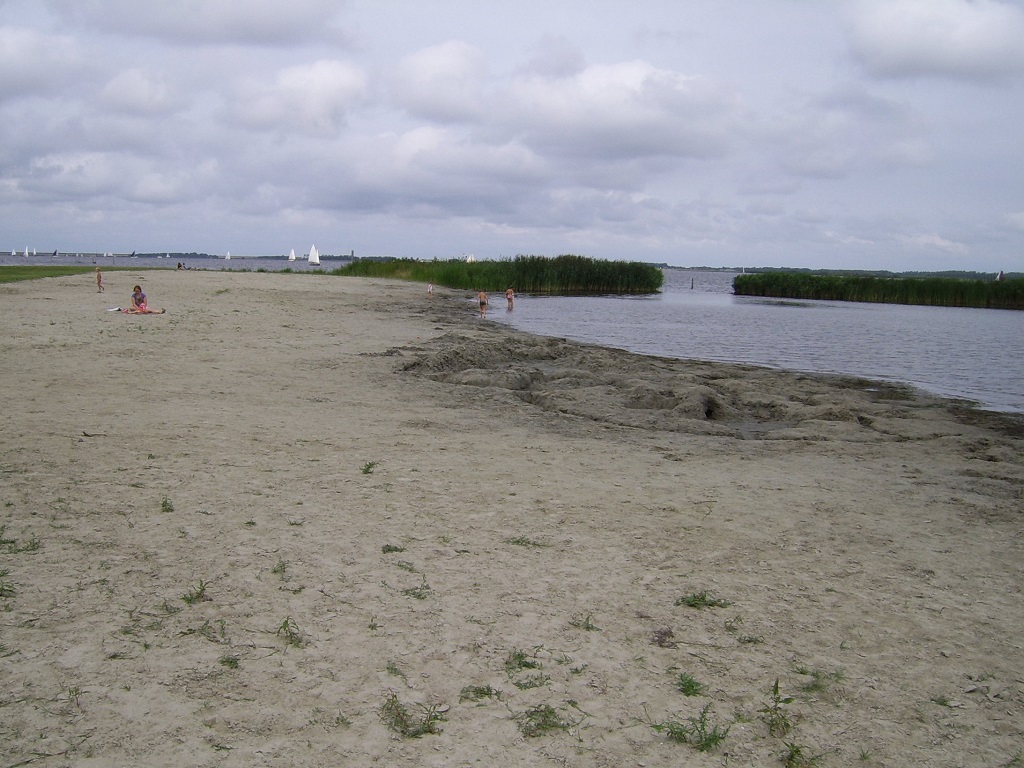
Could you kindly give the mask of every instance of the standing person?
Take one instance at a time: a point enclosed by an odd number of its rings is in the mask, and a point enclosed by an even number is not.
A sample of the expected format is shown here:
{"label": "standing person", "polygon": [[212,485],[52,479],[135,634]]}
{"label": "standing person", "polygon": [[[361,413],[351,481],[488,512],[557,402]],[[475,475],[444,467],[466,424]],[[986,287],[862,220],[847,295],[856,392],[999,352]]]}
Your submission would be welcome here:
{"label": "standing person", "polygon": [[507,303],[507,308],[510,312],[514,306],[514,300],[515,296],[514,291],[512,286],[509,286],[505,292],[505,296]]}
{"label": "standing person", "polygon": [[428,298],[432,298],[433,296],[433,284],[429,282],[427,288]]}
{"label": "standing person", "polygon": [[478,293],[477,299],[478,297],[480,316],[485,318],[488,301],[488,296],[485,291],[481,290]]}
{"label": "standing person", "polygon": [[95,275],[98,292],[103,292],[104,290],[102,274],[101,270],[98,265],[95,270]]}

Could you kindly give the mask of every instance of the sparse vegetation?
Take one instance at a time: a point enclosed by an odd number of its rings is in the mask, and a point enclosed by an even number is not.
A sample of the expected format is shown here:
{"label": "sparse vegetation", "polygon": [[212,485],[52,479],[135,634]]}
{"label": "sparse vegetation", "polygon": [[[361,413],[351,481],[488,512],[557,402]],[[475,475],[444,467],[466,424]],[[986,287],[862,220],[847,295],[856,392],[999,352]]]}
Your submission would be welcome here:
{"label": "sparse vegetation", "polygon": [[821,754],[813,755],[809,753],[807,747],[789,742],[785,744],[787,751],[783,758],[783,763],[786,768],[817,768],[820,764],[824,756]]}
{"label": "sparse vegetation", "polygon": [[563,719],[554,708],[547,704],[540,704],[515,715],[514,719],[523,735],[528,738],[536,738],[555,731],[566,731],[574,724],[570,721]]}
{"label": "sparse vegetation", "polygon": [[762,717],[768,728],[770,735],[779,737],[787,735],[793,729],[793,723],[786,707],[794,702],[794,697],[785,697],[781,695],[779,679],[776,678],[769,694],[769,701],[761,711]]}
{"label": "sparse vegetation", "polygon": [[701,695],[704,690],[704,685],[688,674],[684,673],[679,673],[676,677],[676,685],[677,689],[686,696],[694,696]]}
{"label": "sparse vegetation", "polygon": [[472,685],[463,687],[460,693],[460,701],[477,701],[487,698],[493,698],[500,699],[501,695],[501,691],[489,685],[481,686],[475,686]]}
{"label": "sparse vegetation", "polygon": [[407,706],[400,701],[395,691],[389,691],[379,711],[382,722],[395,733],[407,738],[417,738],[426,734],[436,734],[442,732],[438,724],[445,719],[438,706],[416,705],[422,711],[417,715],[413,715]]}
{"label": "sparse vegetation", "polygon": [[600,628],[593,623],[593,618],[592,614],[582,615],[581,613],[573,616],[570,621],[570,625],[576,628],[585,630],[586,631],[600,631]]}
{"label": "sparse vegetation", "polygon": [[710,723],[710,712],[713,704],[709,703],[702,708],[697,716],[688,718],[685,723],[672,720],[659,723],[652,723],[651,727],[659,733],[664,732],[670,740],[691,745],[699,751],[704,752],[710,751],[722,743],[728,734],[731,726],[723,727]]}
{"label": "sparse vegetation", "polygon": [[364,474],[368,475],[373,473],[375,468],[381,463],[378,461],[369,461],[362,466],[361,471]]}
{"label": "sparse vegetation", "polygon": [[546,546],[540,542],[531,539],[525,536],[521,535],[520,536],[512,537],[505,540],[506,543],[526,547],[538,547],[536,548]]}
{"label": "sparse vegetation", "polygon": [[174,508],[173,504],[169,498],[164,496],[161,501],[161,512],[166,513],[170,513],[174,512]]}
{"label": "sparse vegetation", "polygon": [[382,553],[386,554],[393,553],[400,553],[405,551],[405,547],[397,545],[390,544],[386,544],[382,546]]}
{"label": "sparse vegetation", "polygon": [[201,579],[197,585],[181,596],[181,599],[187,604],[192,605],[212,599],[206,595],[207,583]]}
{"label": "sparse vegetation", "polygon": [[284,639],[289,646],[300,647],[304,644],[302,634],[293,618],[289,616],[285,618],[276,631],[276,634]]}
{"label": "sparse vegetation", "polygon": [[420,585],[402,590],[402,594],[409,597],[420,600],[425,600],[430,594],[432,590],[424,577]]}
{"label": "sparse vegetation", "polygon": [[731,603],[727,600],[717,598],[710,595],[705,591],[697,593],[693,593],[677,599],[675,603],[676,606],[684,605],[695,609],[728,607]]}

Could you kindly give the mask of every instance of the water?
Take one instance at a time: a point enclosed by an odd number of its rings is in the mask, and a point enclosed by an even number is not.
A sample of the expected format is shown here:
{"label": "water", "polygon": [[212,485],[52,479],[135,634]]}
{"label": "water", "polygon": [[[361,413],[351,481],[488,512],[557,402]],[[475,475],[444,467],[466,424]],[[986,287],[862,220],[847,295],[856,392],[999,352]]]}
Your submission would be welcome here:
{"label": "water", "polygon": [[872,379],[907,383],[938,395],[974,400],[986,409],[1024,413],[1024,312],[841,302],[776,300],[731,295],[733,273],[668,270],[662,294],[648,297],[517,297],[515,310],[506,313],[501,295],[496,296],[488,318],[529,332],[600,344],[657,356],[750,364],[808,372],[848,374]]}
{"label": "water", "polygon": [[[667,270],[662,294],[646,297],[517,297],[515,311],[507,313],[499,293],[487,318],[536,334],[574,339],[662,357],[744,363],[807,372],[836,373],[910,384],[939,395],[976,401],[986,409],[1024,413],[1024,312],[840,302],[777,300],[732,296],[733,273]],[[51,254],[29,256],[1,254],[0,265],[59,264],[176,268],[176,258]],[[187,267],[199,269],[330,271],[348,260],[324,259],[320,267],[310,267],[303,257],[289,263],[284,257],[234,258],[229,260],[209,258],[185,260]]]}
{"label": "water", "polygon": [[250,270],[281,271],[288,268],[294,271],[333,270],[349,263],[349,259],[326,258],[321,256],[321,266],[310,266],[304,256],[298,254],[295,262],[289,262],[282,256],[216,258],[210,257],[196,258],[139,256],[131,257],[126,255],[106,256],[99,254],[60,254],[55,257],[52,253],[24,256],[20,253],[13,256],[7,252],[0,254],[0,266],[51,265],[98,266],[102,268],[117,267],[163,268],[176,269],[180,260],[190,269],[207,270]]}

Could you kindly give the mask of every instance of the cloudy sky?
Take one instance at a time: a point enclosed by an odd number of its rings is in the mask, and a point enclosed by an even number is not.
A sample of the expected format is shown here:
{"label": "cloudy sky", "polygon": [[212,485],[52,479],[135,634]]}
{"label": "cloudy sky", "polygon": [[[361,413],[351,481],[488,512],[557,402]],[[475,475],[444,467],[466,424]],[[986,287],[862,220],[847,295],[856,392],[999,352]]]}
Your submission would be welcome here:
{"label": "cloudy sky", "polygon": [[313,0],[0,0],[0,248],[95,251],[199,251],[258,255],[303,252],[314,242],[321,252],[445,258],[473,253],[479,258],[568,253],[693,265],[1024,271],[1024,0]]}

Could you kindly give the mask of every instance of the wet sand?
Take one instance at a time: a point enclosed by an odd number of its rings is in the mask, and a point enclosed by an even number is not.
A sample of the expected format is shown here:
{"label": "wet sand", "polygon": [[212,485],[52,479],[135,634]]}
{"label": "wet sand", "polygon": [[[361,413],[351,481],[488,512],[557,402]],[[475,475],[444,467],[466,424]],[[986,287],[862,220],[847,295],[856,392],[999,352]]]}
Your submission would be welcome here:
{"label": "wet sand", "polygon": [[[3,766],[670,765],[778,765],[792,743],[828,765],[1009,766],[1024,750],[1024,535],[1024,432],[1020,418],[990,414],[894,386],[737,366],[669,360],[519,333],[478,318],[469,295],[396,282],[268,273],[107,271],[102,295],[91,274],[0,286],[0,386],[5,393],[0,446],[0,753]],[[670,722],[687,728],[705,707],[708,726],[730,730],[708,753],[667,737]],[[104,311],[127,298],[137,282],[165,316],[127,316]],[[782,736],[766,716],[776,678],[790,730]],[[402,707],[410,729],[430,725],[441,732],[415,738],[399,734]],[[544,713],[563,726],[533,737],[530,724]],[[680,692],[681,674],[700,685],[696,696]]]}

